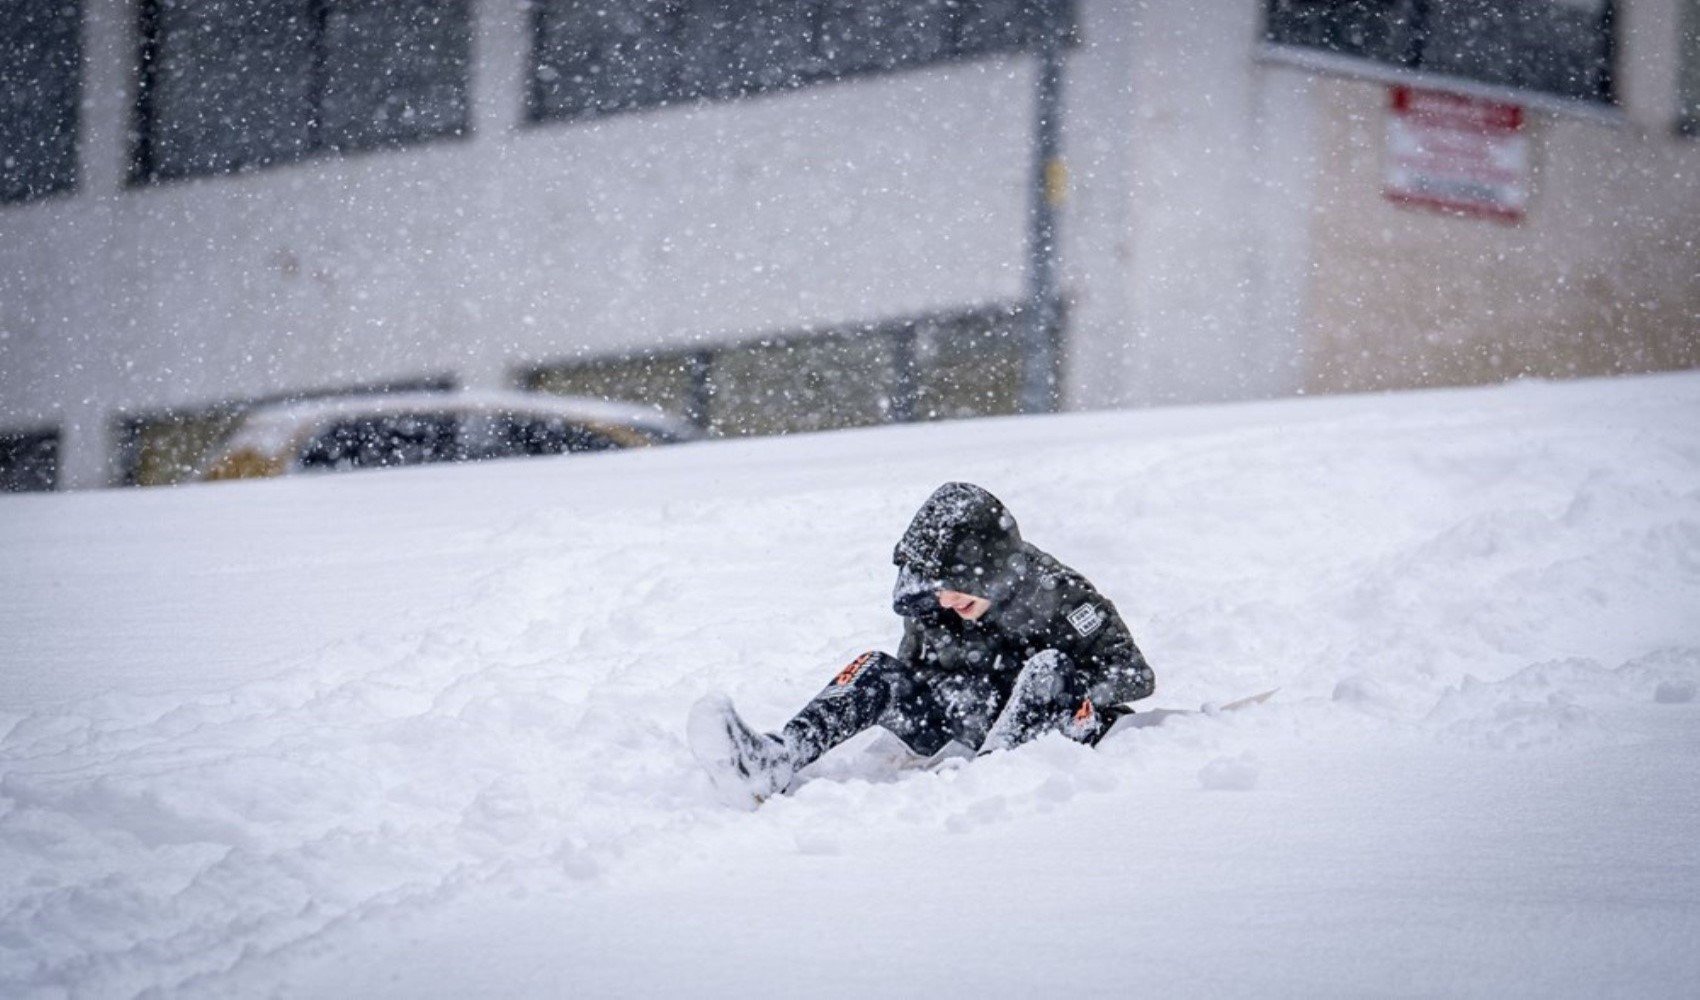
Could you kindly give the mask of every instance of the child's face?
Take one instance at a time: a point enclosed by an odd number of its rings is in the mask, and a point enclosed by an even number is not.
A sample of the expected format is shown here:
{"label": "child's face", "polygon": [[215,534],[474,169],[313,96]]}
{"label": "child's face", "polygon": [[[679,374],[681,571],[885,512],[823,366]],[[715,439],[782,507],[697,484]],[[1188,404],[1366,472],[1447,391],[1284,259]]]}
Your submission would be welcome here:
{"label": "child's face", "polygon": [[974,621],[983,616],[990,607],[990,603],[987,599],[964,593],[951,590],[940,590],[938,594],[938,603],[943,608],[955,611],[963,620]]}

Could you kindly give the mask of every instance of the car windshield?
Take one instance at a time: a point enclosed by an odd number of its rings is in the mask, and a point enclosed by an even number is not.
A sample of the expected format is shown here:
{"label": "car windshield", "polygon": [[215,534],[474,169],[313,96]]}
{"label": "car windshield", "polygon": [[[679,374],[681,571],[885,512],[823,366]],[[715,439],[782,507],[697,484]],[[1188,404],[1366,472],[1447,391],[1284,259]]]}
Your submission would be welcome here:
{"label": "car windshield", "polygon": [[610,432],[562,416],[508,413],[490,414],[443,412],[381,414],[345,418],[327,426],[307,441],[300,454],[300,467],[310,470],[371,468],[611,450],[628,446]]}
{"label": "car windshield", "polygon": [[570,452],[600,451],[618,448],[620,444],[606,434],[563,418],[508,414],[502,414],[495,423],[491,457],[514,455],[552,455]]}
{"label": "car windshield", "polygon": [[398,466],[462,460],[470,457],[460,447],[456,415],[443,413],[407,413],[354,418],[338,421],[314,436],[302,450],[300,464],[305,469],[347,469]]}

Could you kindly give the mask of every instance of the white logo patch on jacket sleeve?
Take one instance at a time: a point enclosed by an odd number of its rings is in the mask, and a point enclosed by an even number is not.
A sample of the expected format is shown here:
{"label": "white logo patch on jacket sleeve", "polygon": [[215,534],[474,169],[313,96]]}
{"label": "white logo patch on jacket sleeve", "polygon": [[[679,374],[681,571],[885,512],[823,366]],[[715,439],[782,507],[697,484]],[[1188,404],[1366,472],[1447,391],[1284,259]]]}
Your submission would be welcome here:
{"label": "white logo patch on jacket sleeve", "polygon": [[1080,636],[1088,637],[1101,628],[1106,618],[1099,609],[1089,604],[1082,604],[1067,616],[1067,620]]}

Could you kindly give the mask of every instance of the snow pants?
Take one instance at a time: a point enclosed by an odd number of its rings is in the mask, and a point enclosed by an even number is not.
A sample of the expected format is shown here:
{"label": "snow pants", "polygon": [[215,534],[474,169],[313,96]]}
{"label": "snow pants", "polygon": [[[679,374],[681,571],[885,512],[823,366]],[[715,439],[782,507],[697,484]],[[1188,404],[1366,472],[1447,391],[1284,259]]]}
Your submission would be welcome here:
{"label": "snow pants", "polygon": [[1048,651],[1032,657],[1018,674],[972,674],[909,667],[884,652],[865,653],[850,664],[785,726],[780,737],[793,749],[799,768],[867,728],[878,725],[893,733],[914,753],[930,757],[954,740],[975,751],[1006,749],[1056,729],[1083,743],[1097,743],[1114,718],[1092,706],[1086,696],[1091,681],[1062,652]]}

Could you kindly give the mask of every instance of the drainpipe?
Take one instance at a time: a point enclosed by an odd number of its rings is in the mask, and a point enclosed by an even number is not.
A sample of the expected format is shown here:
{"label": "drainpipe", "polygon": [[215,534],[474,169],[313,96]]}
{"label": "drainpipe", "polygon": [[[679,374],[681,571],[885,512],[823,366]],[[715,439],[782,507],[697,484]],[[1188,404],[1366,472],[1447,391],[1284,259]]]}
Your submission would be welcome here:
{"label": "drainpipe", "polygon": [[1066,173],[1060,150],[1063,33],[1068,29],[1068,18],[1057,24],[1047,24],[1039,43],[1039,67],[1035,95],[1036,120],[1028,234],[1028,290],[1024,311],[1023,352],[1020,400],[1021,413],[1047,413],[1058,409],[1058,357],[1057,332],[1059,308],[1056,250],[1056,217],[1066,188]]}

